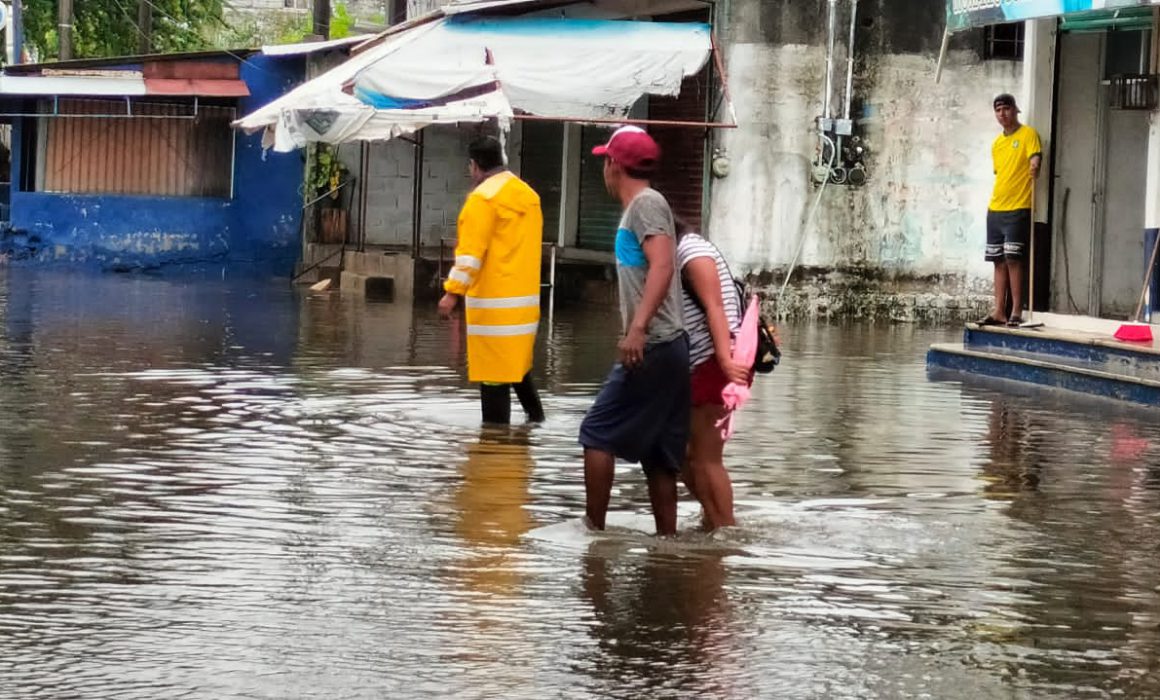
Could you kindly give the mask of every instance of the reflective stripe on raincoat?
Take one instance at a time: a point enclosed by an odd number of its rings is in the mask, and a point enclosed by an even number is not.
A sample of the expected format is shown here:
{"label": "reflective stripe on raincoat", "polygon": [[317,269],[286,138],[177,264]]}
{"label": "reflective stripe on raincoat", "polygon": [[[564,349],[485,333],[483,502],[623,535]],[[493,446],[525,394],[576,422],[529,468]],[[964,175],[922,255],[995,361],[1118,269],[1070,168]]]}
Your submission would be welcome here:
{"label": "reflective stripe on raincoat", "polygon": [[506,171],[488,178],[469,195],[459,217],[455,264],[444,286],[445,291],[465,297],[469,380],[473,382],[519,383],[531,368],[535,340],[540,318],[541,251],[543,222],[539,195],[511,172]]}

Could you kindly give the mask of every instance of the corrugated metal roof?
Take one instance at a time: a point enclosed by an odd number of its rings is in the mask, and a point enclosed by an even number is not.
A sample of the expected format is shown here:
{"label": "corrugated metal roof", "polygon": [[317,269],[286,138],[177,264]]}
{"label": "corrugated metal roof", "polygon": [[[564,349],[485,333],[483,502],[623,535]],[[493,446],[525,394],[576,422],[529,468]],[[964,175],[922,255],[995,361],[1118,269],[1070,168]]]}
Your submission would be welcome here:
{"label": "corrugated metal roof", "polygon": [[221,97],[246,97],[251,94],[247,86],[242,80],[154,78],[145,78],[146,95],[183,96]]}
{"label": "corrugated metal roof", "polygon": [[104,58],[80,59],[39,63],[4,65],[4,74],[33,74],[50,69],[70,69],[124,67],[143,64],[148,61],[174,61],[194,59],[217,58],[242,59],[258,51],[254,49],[237,49],[235,50],[214,50],[190,52],[136,55]]}

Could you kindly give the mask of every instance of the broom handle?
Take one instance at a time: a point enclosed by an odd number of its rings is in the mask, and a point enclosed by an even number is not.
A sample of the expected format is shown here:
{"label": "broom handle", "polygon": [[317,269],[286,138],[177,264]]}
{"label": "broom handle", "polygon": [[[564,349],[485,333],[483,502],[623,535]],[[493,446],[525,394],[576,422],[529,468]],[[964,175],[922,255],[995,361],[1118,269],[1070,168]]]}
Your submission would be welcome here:
{"label": "broom handle", "polygon": [[1158,235],[1154,244],[1149,263],[1145,275],[1145,277],[1135,314],[1132,319],[1133,322],[1139,322],[1145,299],[1152,277],[1153,271],[1156,263],[1158,251],[1160,253],[1160,235]]}
{"label": "broom handle", "polygon": [[[1028,308],[1028,321],[1034,320],[1035,286],[1035,231],[1036,179],[1032,180],[1032,192],[1030,222],[1030,252],[1029,275],[1028,287],[1029,291]],[[1020,313],[1022,310],[1014,310],[1015,313]]]}

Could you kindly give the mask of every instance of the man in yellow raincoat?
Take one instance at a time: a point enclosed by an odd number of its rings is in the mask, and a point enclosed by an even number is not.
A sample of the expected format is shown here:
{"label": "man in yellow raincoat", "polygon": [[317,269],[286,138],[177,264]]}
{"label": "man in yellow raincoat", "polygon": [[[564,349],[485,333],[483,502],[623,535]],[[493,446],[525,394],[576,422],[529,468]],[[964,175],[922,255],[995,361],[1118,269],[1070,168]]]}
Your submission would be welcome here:
{"label": "man in yellow raincoat", "polygon": [[446,293],[439,304],[440,314],[449,318],[463,296],[465,300],[469,381],[481,383],[481,400],[484,423],[510,424],[510,393],[512,385],[530,422],[544,421],[543,409],[530,375],[540,315],[540,286],[543,220],[539,195],[529,186],[505,168],[502,145],[493,137],[482,137],[469,146],[469,169],[475,188],[469,195],[459,217],[455,264],[444,286]]}

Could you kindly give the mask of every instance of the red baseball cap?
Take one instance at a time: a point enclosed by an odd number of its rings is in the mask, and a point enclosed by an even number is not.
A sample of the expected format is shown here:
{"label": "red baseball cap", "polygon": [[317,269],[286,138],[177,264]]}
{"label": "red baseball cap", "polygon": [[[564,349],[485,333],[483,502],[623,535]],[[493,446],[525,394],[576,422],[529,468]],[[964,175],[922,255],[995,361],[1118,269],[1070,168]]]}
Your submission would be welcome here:
{"label": "red baseball cap", "polygon": [[634,126],[624,126],[614,132],[606,144],[594,148],[592,152],[596,156],[607,157],[629,169],[645,173],[652,173],[658,166],[661,154],[660,148],[650,135],[641,128]]}

